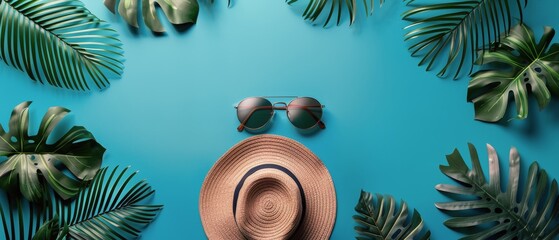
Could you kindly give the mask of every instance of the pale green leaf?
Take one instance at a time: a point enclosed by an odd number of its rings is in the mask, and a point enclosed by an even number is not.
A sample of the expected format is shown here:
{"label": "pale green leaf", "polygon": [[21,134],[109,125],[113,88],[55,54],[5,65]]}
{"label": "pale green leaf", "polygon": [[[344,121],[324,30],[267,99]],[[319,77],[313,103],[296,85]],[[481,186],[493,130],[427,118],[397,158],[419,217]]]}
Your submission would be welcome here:
{"label": "pale green leaf", "polygon": [[128,24],[137,28],[139,27],[138,20],[138,10],[141,9],[143,21],[150,30],[156,32],[164,32],[165,30],[157,15],[157,5],[161,8],[170,22],[176,24],[196,23],[199,11],[199,6],[197,0],[140,0],[128,0],[104,0],[104,4],[111,12],[115,13],[115,9],[118,5],[118,11]]}
{"label": "pale green leaf", "polygon": [[[448,166],[440,166],[441,172],[460,183],[459,187],[443,184],[436,185],[436,189],[454,199],[454,201],[435,204],[438,209],[451,213],[451,218],[444,223],[447,227],[455,229],[469,229],[468,235],[460,239],[555,239],[559,232],[559,207],[557,182],[553,180],[550,185],[546,171],[539,169],[539,165],[535,162],[531,165],[525,180],[521,187],[520,178],[520,158],[516,148],[511,148],[509,156],[509,175],[505,191],[501,189],[501,177],[498,157],[493,146],[487,145],[489,160],[489,182],[478,176],[484,176],[481,167],[468,168],[458,150],[447,156]],[[479,166],[478,154],[473,145],[469,144],[470,154],[473,166]]]}

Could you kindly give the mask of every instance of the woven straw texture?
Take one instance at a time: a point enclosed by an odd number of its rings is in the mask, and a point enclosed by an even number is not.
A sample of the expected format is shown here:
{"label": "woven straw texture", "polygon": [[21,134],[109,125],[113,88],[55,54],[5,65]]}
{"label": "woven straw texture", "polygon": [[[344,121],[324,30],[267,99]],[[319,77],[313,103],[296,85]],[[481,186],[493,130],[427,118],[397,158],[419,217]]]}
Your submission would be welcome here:
{"label": "woven straw texture", "polygon": [[[283,137],[272,135],[259,135],[247,139],[234,146],[219,159],[208,173],[201,190],[199,207],[202,223],[207,236],[210,240],[261,239],[328,239],[334,226],[336,214],[336,197],[333,183],[328,171],[322,162],[308,149],[296,141]],[[246,174],[262,165],[271,166],[278,166],[282,169],[266,168],[255,171],[251,174]]]}

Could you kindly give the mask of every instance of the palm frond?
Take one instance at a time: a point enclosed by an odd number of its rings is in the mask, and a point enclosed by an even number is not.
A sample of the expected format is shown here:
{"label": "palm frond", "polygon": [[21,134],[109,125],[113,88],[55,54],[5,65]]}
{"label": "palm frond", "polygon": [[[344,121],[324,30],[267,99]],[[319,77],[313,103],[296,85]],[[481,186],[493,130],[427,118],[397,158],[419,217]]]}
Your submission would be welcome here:
{"label": "palm frond", "polygon": [[[34,239],[37,233],[41,236],[52,236],[53,232],[48,230],[48,225],[53,225],[48,219],[54,219],[53,214],[50,208],[49,199],[43,202],[33,203],[27,201],[19,195],[13,195],[9,193],[0,193],[0,215],[2,223],[3,236],[8,240],[11,239]],[[48,189],[44,189],[46,195],[48,193]],[[39,238],[42,239],[53,239],[51,238]]]}
{"label": "palm frond", "polygon": [[474,74],[468,87],[468,100],[474,103],[476,119],[489,122],[496,122],[502,119],[507,109],[510,92],[514,96],[517,112],[517,119],[525,119],[528,115],[528,96],[530,92],[535,96],[541,109],[545,108],[551,100],[551,93],[559,96],[559,44],[550,45],[555,34],[555,30],[550,27],[545,27],[543,36],[538,44],[533,32],[527,25],[519,24],[512,29],[508,36],[503,39],[495,51],[485,52],[478,62],[485,69]]}
{"label": "palm frond", "polygon": [[128,173],[129,167],[120,170],[116,167],[110,171],[106,168],[101,169],[89,186],[85,187],[78,197],[70,201],[62,200],[53,195],[44,202],[32,204],[20,198],[7,197],[9,203],[7,208],[0,203],[0,215],[2,219],[4,235],[7,239],[89,239],[137,239],[144,228],[151,223],[162,209],[162,205],[146,205],[146,201],[153,196],[154,192],[149,184],[144,180],[134,183],[132,181],[137,172]]}
{"label": "palm frond", "polygon": [[470,1],[462,0],[455,0],[451,2],[416,6],[403,14],[403,19],[412,22],[405,29],[409,30],[404,39],[413,43],[409,48],[413,56],[421,56],[420,66],[426,64],[428,71],[433,69],[437,60],[445,62],[438,74],[439,77],[446,77],[448,72],[454,71],[454,79],[458,78],[464,66],[470,65],[470,73],[473,68],[473,62],[478,58],[478,50],[485,52],[493,42],[498,42],[500,38],[500,33],[509,31],[515,18],[514,14],[518,11],[521,23],[523,18],[522,11],[527,4],[529,0],[474,0]]}
{"label": "palm frond", "polygon": [[116,12],[117,4],[119,14],[123,17],[128,24],[139,29],[138,18],[138,10],[141,9],[144,22],[149,29],[154,32],[166,32],[157,15],[156,3],[161,8],[170,22],[176,24],[196,23],[199,11],[198,0],[154,0],[148,1],[142,0],[140,5],[140,0],[104,0],[104,4],[112,13]]}
{"label": "palm frond", "polygon": [[[323,27],[328,26],[333,16],[336,20],[336,25],[340,25],[342,20],[343,10],[347,11],[349,18],[349,24],[352,25],[355,21],[357,13],[357,9],[359,8],[357,0],[309,0],[309,2],[303,13],[303,18],[312,22],[316,22],[319,17],[323,16],[323,13],[326,12],[326,18]],[[362,6],[367,16],[372,15],[375,8],[375,0],[362,0]],[[285,0],[290,5],[294,4],[300,0]],[[385,0],[379,0],[379,8],[384,4]],[[405,2],[412,2],[415,0],[402,0]]]}
{"label": "palm frond", "polygon": [[[9,129],[7,133],[0,124],[0,157],[8,157],[0,163],[0,186],[9,191],[18,191],[28,200],[34,202],[42,201],[46,197],[44,193],[45,183],[42,179],[55,190],[58,195],[64,199],[72,198],[79,192],[83,185],[83,181],[88,181],[92,179],[100,167],[105,150],[95,139],[91,133],[81,126],[74,126],[55,142],[51,144],[47,142],[51,137],[53,131],[62,119],[68,114],[70,110],[60,107],[50,107],[41,121],[37,135],[29,136],[29,107],[32,102],[23,102],[14,108],[9,123]],[[64,167],[76,177],[70,177],[63,173]]]}
{"label": "palm frond", "polygon": [[355,229],[358,234],[356,238],[361,240],[370,239],[379,239],[377,240],[391,239],[395,240],[430,239],[430,231],[424,231],[424,223],[419,213],[415,210],[410,220],[407,204],[403,202],[398,206],[394,198],[390,196],[383,196],[379,194],[373,195],[365,191],[361,191],[360,198],[355,208],[356,213],[353,217],[358,225]]}
{"label": "palm frond", "polygon": [[133,239],[139,237],[141,231],[155,219],[164,206],[160,205],[147,205],[141,203],[152,197],[155,192],[147,182],[146,180],[142,180],[128,187],[129,183],[138,172],[128,173],[129,166],[120,171],[117,167],[110,171],[105,168],[101,169],[89,186],[80,193],[77,199],[73,202],[72,206],[66,205],[63,201],[59,201],[57,208],[64,224],[67,224],[69,230],[67,236],[74,239]]}
{"label": "palm frond", "polygon": [[487,145],[489,160],[489,182],[487,182],[478,157],[477,151],[473,145],[469,143],[469,148],[472,164],[472,170],[467,166],[458,150],[447,156],[448,166],[440,166],[441,172],[461,184],[457,185],[440,184],[435,187],[440,192],[449,194],[456,201],[443,203],[437,203],[436,207],[442,210],[453,212],[453,217],[444,223],[447,227],[455,229],[466,229],[473,230],[464,239],[555,239],[559,232],[559,207],[557,183],[555,179],[549,184],[548,176],[545,170],[540,170],[539,165],[535,162],[531,164],[524,185],[520,180],[520,158],[516,148],[510,148],[509,175],[508,183],[504,192],[501,188],[501,177],[498,157],[495,150],[491,145]]}
{"label": "palm frond", "polygon": [[0,58],[7,64],[27,73],[31,79],[58,87],[76,90],[89,90],[92,81],[99,90],[109,85],[108,79],[111,75],[121,76],[123,68],[121,43],[115,31],[107,27],[105,23],[89,12],[79,0],[0,0]]}
{"label": "palm frond", "polygon": [[57,214],[53,218],[43,224],[36,232],[33,236],[32,240],[62,240],[67,235],[69,230],[67,225],[60,226],[60,220]]}

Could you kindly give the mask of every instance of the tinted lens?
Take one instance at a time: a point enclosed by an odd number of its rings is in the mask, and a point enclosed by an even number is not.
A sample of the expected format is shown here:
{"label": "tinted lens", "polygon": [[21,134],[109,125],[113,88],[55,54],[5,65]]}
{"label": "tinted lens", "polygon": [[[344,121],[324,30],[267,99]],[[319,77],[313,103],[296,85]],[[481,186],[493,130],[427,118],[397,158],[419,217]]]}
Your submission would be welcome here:
{"label": "tinted lens", "polygon": [[270,119],[273,114],[273,110],[271,102],[266,99],[262,98],[247,98],[239,103],[237,110],[237,115],[240,122],[245,122],[245,127],[251,129],[257,129],[264,126]]}
{"label": "tinted lens", "polygon": [[287,108],[288,112],[288,117],[292,124],[297,127],[303,129],[307,129],[312,127],[318,123],[322,117],[323,112],[321,103],[316,100],[317,99],[306,97],[298,98],[289,103]]}

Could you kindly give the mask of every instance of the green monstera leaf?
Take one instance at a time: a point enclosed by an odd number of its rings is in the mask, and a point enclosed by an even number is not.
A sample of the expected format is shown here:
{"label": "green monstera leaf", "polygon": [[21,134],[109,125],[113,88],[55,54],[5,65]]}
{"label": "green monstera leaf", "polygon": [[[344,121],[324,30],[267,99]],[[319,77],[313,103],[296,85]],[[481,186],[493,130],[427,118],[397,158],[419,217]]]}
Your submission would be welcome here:
{"label": "green monstera leaf", "polygon": [[409,211],[406,203],[402,201],[398,206],[395,199],[390,196],[385,196],[378,194],[374,195],[362,190],[358,203],[355,208],[357,215],[352,216],[358,225],[354,228],[359,235],[355,238],[361,240],[372,239],[385,240],[383,239],[404,240],[408,240],[419,239],[423,240],[430,239],[430,231],[424,231],[424,223],[419,213],[415,209],[410,220],[409,215]]}
{"label": "green monstera leaf", "polygon": [[[43,118],[36,135],[29,137],[29,106],[32,102],[24,102],[15,107],[10,118],[8,132],[6,132],[0,124],[0,157],[8,158],[0,163],[0,186],[11,190],[18,187],[22,195],[30,201],[36,202],[44,199],[44,179],[61,198],[66,199],[74,197],[83,185],[82,181],[88,181],[92,179],[100,167],[105,149],[96,141],[91,133],[81,126],[75,126],[53,143],[49,143],[52,131],[70,110],[59,107],[50,107]],[[67,169],[74,177],[67,176],[63,171]]]}
{"label": "green monstera leaf", "polygon": [[468,88],[468,100],[474,103],[476,119],[489,122],[496,122],[502,119],[507,109],[511,93],[516,104],[517,118],[524,119],[528,116],[528,96],[531,92],[536,98],[541,110],[547,106],[551,98],[551,93],[559,96],[559,44],[550,45],[555,34],[554,28],[545,27],[543,35],[538,44],[532,30],[524,24],[519,24],[511,30],[508,36],[501,41],[499,47],[494,51],[486,52],[477,62],[487,68],[474,74]]}
{"label": "green monstera leaf", "polygon": [[[405,41],[410,42],[409,50],[412,56],[422,57],[418,65],[427,65],[427,71],[434,69],[439,61],[444,64],[437,76],[442,77],[453,75],[455,79],[459,77],[463,67],[473,69],[473,64],[478,57],[478,52],[487,51],[490,44],[499,40],[501,32],[508,32],[515,21],[517,13],[521,22],[523,17],[522,13],[523,9],[527,4],[529,0],[454,0],[438,3],[418,4],[403,14],[403,19],[411,22],[405,29],[409,30],[405,37]],[[420,2],[416,0],[414,4]]]}
{"label": "green monstera leaf", "polygon": [[121,170],[118,166],[110,170],[106,168],[102,168],[95,177],[79,194],[77,198],[68,201],[59,199],[49,190],[45,188],[45,195],[50,197],[39,203],[30,203],[20,198],[7,195],[0,195],[7,198],[6,200],[0,198],[0,211],[5,239],[58,239],[138,239],[142,231],[157,217],[163,206],[148,204],[155,192],[145,180],[135,181],[134,178],[138,172],[130,172],[128,167]]}
{"label": "green monstera leaf", "polygon": [[454,229],[470,229],[469,235],[461,239],[555,239],[559,232],[559,207],[557,183],[555,179],[549,184],[548,176],[545,170],[541,170],[536,162],[531,164],[524,183],[520,182],[520,158],[516,148],[511,148],[509,161],[508,182],[504,191],[501,187],[500,163],[495,150],[491,145],[487,145],[489,160],[489,182],[487,182],[478,157],[477,151],[473,145],[469,143],[469,148],[472,165],[472,170],[467,166],[458,150],[447,156],[448,166],[440,166],[440,170],[446,175],[460,184],[456,185],[438,184],[435,189],[448,195],[456,201],[435,204],[437,208],[452,213],[452,218],[443,223],[448,227]]}
{"label": "green monstera leaf", "polygon": [[106,88],[109,84],[109,78],[120,77],[123,71],[123,51],[116,31],[109,28],[107,24],[95,16],[78,0],[0,0],[0,59],[7,64],[27,73],[32,80],[58,87],[76,90],[89,90],[91,82],[99,89]]}
{"label": "green monstera leaf", "polygon": [[141,0],[141,5],[139,0],[104,0],[104,5],[114,14],[118,3],[118,11],[128,24],[137,28],[139,27],[138,20],[138,10],[141,9],[144,22],[151,31],[158,32],[165,32],[165,30],[158,18],[156,10],[156,4],[161,8],[170,22],[176,24],[196,23],[199,11],[199,6],[197,0]]}

